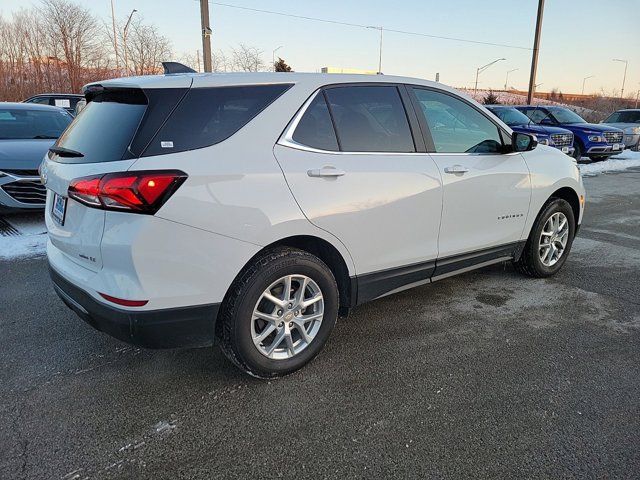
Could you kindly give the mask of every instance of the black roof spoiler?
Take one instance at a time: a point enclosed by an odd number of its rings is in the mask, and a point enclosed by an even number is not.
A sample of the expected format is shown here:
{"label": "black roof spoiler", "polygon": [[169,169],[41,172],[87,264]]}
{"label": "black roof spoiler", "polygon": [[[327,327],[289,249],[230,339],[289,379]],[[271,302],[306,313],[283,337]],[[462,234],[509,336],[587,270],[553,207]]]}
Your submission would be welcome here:
{"label": "black roof spoiler", "polygon": [[192,73],[197,73],[195,70],[183,64],[176,62],[161,62],[164,70],[164,74]]}

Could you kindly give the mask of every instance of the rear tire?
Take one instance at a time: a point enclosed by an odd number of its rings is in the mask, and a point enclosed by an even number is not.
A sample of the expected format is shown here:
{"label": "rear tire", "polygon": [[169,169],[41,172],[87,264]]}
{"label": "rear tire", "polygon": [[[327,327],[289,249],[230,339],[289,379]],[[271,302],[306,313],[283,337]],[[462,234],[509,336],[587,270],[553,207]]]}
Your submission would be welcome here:
{"label": "rear tire", "polygon": [[565,262],[569,254],[575,234],[575,220],[572,207],[566,200],[558,198],[552,198],[543,207],[533,226],[520,258],[514,262],[514,266],[519,272],[532,277],[539,278],[549,277],[557,273]]}
{"label": "rear tire", "polygon": [[261,378],[270,378],[289,374],[301,368],[312,360],[320,351],[328,339],[337,319],[339,300],[338,288],[332,272],[318,257],[297,249],[281,247],[266,252],[252,261],[243,271],[233,284],[223,303],[218,331],[219,344],[227,357],[242,370],[251,375]]}

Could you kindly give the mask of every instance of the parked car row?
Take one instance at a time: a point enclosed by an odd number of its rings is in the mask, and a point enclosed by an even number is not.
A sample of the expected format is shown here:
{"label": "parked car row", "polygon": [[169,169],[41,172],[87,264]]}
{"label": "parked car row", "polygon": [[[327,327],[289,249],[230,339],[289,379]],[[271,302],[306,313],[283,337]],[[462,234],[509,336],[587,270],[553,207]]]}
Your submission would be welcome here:
{"label": "parked car row", "polygon": [[586,157],[593,161],[603,160],[622,151],[626,148],[638,149],[640,134],[640,110],[621,110],[613,114],[600,124],[589,123],[569,108],[557,106],[533,106],[525,105],[513,106],[491,105],[487,107],[514,130],[535,134],[538,138],[539,142],[553,146],[578,159]]}

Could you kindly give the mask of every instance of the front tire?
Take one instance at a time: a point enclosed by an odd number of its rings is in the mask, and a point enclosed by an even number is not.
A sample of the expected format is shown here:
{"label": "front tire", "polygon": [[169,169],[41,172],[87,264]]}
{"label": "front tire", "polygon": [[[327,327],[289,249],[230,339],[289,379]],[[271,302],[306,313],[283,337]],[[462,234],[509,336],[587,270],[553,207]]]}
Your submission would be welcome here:
{"label": "front tire", "polygon": [[303,367],[318,354],[328,339],[337,319],[339,300],[337,284],[331,270],[317,257],[301,250],[289,248],[278,248],[266,252],[252,261],[243,271],[226,296],[219,320],[218,338],[221,347],[226,356],[243,371],[260,378],[270,378],[289,374]]}
{"label": "front tire", "polygon": [[533,226],[520,258],[514,262],[515,268],[522,273],[531,277],[542,278],[551,276],[557,273],[565,262],[570,251],[575,234],[575,219],[572,207],[566,200],[558,198],[552,198],[543,208]]}

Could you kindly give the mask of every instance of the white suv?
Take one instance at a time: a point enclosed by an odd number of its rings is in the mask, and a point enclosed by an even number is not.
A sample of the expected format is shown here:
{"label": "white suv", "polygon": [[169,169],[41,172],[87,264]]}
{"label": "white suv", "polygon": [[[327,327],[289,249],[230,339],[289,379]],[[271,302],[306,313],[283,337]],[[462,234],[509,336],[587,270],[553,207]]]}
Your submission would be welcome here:
{"label": "white suv", "polygon": [[328,338],[338,315],[361,303],[489,264],[510,260],[525,274],[540,277],[552,275],[564,265],[583,214],[585,193],[575,161],[554,148],[538,145],[535,137],[513,132],[478,103],[443,85],[412,78],[381,76],[266,73],[262,74],[179,74],[110,80],[85,87],[87,106],[52,148],[40,170],[47,189],[48,258],[55,289],[68,306],[96,328],[122,340],[146,347],[206,346],[217,342],[236,365],[254,376],[269,377],[290,373],[315,358]]}

